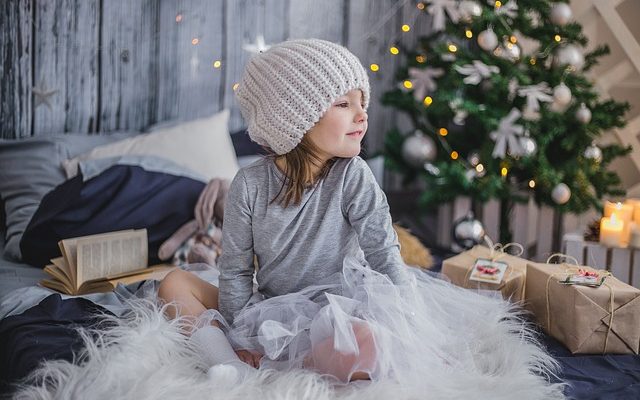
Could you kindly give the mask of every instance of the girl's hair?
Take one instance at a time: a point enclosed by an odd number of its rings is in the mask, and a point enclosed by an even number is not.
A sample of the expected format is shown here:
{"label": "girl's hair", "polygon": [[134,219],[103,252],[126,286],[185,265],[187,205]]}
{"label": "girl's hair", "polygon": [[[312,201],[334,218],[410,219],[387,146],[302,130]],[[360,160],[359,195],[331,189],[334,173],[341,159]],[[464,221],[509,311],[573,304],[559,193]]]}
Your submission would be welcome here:
{"label": "girl's hair", "polygon": [[[284,180],[280,190],[271,203],[277,202],[286,207],[291,204],[296,205],[300,204],[304,192],[310,185],[314,185],[326,177],[333,164],[335,163],[335,158],[330,159],[322,165],[322,161],[319,156],[319,150],[305,134],[300,142],[294,149],[283,155],[271,155],[275,160],[281,158],[285,160]],[[314,177],[312,174],[312,166],[320,167],[319,171]]]}

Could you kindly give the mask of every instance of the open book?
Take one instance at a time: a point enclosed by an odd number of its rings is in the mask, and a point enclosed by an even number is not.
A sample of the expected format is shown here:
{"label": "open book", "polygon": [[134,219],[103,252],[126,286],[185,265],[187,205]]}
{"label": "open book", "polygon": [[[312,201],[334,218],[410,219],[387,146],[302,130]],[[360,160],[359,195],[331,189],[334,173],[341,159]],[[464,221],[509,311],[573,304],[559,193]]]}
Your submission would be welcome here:
{"label": "open book", "polygon": [[41,285],[60,292],[73,295],[98,292],[106,292],[114,289],[118,283],[127,284],[149,279],[161,279],[176,267],[169,265],[159,265],[148,267],[148,245],[146,228],[139,230],[127,230],[60,240],[58,243],[62,256],[51,260],[52,264],[47,265],[43,270],[53,278],[41,280]]}

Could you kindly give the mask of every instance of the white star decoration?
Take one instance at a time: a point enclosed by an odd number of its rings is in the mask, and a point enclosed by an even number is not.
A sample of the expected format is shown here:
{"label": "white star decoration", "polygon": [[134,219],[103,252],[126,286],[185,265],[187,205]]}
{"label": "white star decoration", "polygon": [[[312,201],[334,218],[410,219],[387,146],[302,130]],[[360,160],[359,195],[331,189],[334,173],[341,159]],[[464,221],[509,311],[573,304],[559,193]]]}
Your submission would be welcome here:
{"label": "white star decoration", "polygon": [[51,90],[46,88],[45,82],[42,79],[37,86],[32,87],[32,93],[35,98],[35,103],[34,108],[37,108],[39,105],[44,104],[52,111],[52,106],[50,102],[50,97],[59,91],[57,90]]}
{"label": "white star decoration", "polygon": [[264,38],[263,35],[258,35],[256,38],[256,43],[250,44],[245,44],[243,45],[243,49],[252,53],[258,54],[263,52],[269,49],[270,47],[271,46],[265,44]]}

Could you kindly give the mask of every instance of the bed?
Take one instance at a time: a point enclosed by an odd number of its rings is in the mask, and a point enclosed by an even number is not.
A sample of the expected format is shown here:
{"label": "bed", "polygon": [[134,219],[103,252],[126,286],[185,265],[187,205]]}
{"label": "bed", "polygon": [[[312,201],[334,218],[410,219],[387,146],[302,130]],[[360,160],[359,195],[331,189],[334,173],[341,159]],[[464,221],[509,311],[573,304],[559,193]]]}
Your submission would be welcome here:
{"label": "bed", "polygon": [[[87,234],[92,232],[73,227],[55,231],[48,226],[69,219],[69,214],[59,214],[60,210],[77,212],[77,205],[61,207],[61,187],[85,186],[108,178],[115,182],[128,182],[132,169],[142,173],[145,180],[163,178],[155,192],[136,192],[140,198],[166,198],[179,212],[163,215],[161,209],[144,202],[146,210],[126,209],[127,203],[119,205],[117,197],[110,198],[108,203],[124,216],[100,221],[86,220],[86,215],[95,215],[96,197],[86,197],[84,203],[87,213],[83,218],[82,229],[92,226],[97,230],[126,228],[127,223],[146,224],[150,231],[150,248],[159,243],[192,216],[190,212],[204,183],[213,176],[231,177],[240,165],[245,165],[259,156],[260,148],[250,142],[242,131],[229,136],[227,128],[228,115],[224,111],[202,121],[167,125],[151,130],[154,144],[145,141],[135,132],[123,132],[103,137],[64,135],[33,139],[18,146],[7,141],[0,143],[0,191],[7,213],[1,234],[0,285],[0,364],[1,390],[7,393],[13,388],[9,385],[28,375],[43,360],[76,360],[77,355],[82,353],[89,336],[80,334],[77,327],[92,328],[107,331],[115,325],[119,336],[109,338],[114,346],[129,346],[141,336],[140,325],[131,326],[130,311],[135,309],[140,320],[155,329],[146,340],[168,340],[166,351],[176,358],[173,374],[183,374],[198,367],[179,363],[187,357],[181,351],[170,353],[171,346],[179,345],[181,339],[172,335],[176,328],[162,318],[161,310],[152,305],[143,310],[137,301],[142,297],[149,299],[156,284],[151,282],[119,287],[112,293],[87,295],[82,297],[63,296],[35,285],[45,274],[41,269],[16,260],[16,253],[33,265],[41,265],[54,255],[55,249],[42,243],[55,243],[57,235]],[[599,355],[573,356],[559,343],[541,333],[542,340],[562,368],[556,380],[566,382],[565,394],[570,398],[585,399],[617,399],[640,398],[640,355]],[[188,168],[172,148],[188,146],[186,132],[190,132],[193,142],[201,145],[205,139],[209,141],[205,147],[215,149],[213,164],[205,162],[193,164]],[[263,378],[299,393],[304,377],[286,381],[280,375]],[[31,232],[27,243],[17,243],[15,233],[16,225]],[[143,147],[135,154],[128,154],[117,144],[132,139],[137,140],[126,148]],[[60,218],[51,220],[52,212],[43,212],[45,204],[53,204]],[[17,220],[12,213],[17,206],[28,211]],[[361,388],[360,396],[373,396],[375,388]],[[201,381],[192,381],[194,393],[205,387]],[[382,398],[391,389],[387,387],[377,391],[375,397]],[[126,221],[124,225],[103,225],[114,220]],[[198,161],[195,146],[189,162]],[[201,132],[218,132],[211,137],[203,138]],[[147,383],[151,385],[157,377],[149,374]],[[25,204],[16,204],[26,196],[32,196]],[[123,217],[138,214],[140,221]],[[157,145],[157,137],[164,138],[163,146]],[[448,255],[434,251],[440,260]],[[96,190],[98,194],[104,199],[105,190]],[[130,185],[146,189],[153,185]],[[257,388],[244,388],[246,395]],[[36,183],[26,182],[28,176]],[[73,192],[77,198],[82,192]],[[165,394],[170,398],[171,388]],[[278,398],[278,391],[271,394]],[[348,390],[360,390],[355,386]],[[179,375],[185,379],[196,379]]]}

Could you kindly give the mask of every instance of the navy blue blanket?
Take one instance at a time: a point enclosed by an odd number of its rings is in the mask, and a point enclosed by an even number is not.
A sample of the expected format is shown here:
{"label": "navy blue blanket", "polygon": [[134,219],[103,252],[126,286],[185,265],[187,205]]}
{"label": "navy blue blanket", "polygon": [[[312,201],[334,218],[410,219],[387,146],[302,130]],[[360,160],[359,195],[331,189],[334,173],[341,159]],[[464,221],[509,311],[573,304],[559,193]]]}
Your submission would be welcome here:
{"label": "navy blue blanket", "polygon": [[66,181],[45,196],[21,238],[20,246],[24,262],[42,268],[53,258],[61,255],[57,244],[60,239],[127,229],[147,228],[149,247],[149,262],[153,264],[159,262],[157,255],[160,245],[182,225],[194,217],[194,207],[205,183],[185,177],[165,173],[148,171],[138,166],[122,165],[115,165],[84,183],[81,175]]}
{"label": "navy blue blanket", "polygon": [[54,294],[49,296],[37,305],[20,314],[8,317],[0,321],[0,393],[6,394],[12,390],[12,384],[25,377],[44,360],[63,360],[72,361],[75,353],[79,352],[82,348],[83,342],[77,331],[78,327],[92,327],[101,320],[96,317],[101,314],[109,314],[108,311],[88,300],[81,298],[62,300],[60,295]]}

